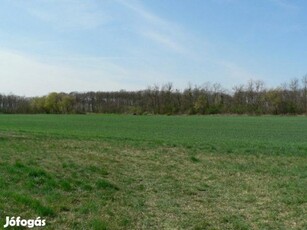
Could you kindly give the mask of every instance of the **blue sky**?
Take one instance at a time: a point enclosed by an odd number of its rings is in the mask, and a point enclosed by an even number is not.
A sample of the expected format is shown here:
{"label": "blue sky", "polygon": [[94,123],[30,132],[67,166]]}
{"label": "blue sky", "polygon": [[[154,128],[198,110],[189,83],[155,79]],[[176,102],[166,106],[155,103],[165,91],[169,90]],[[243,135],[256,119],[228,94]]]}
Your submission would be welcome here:
{"label": "blue sky", "polygon": [[53,91],[110,91],[123,89],[130,90],[144,89],[151,85],[172,82],[176,88],[182,89],[190,83],[200,85],[207,82],[220,82],[225,88],[230,89],[235,85],[246,83],[250,79],[263,80],[268,87],[278,86],[294,78],[300,78],[307,73],[307,2],[302,0],[97,0],[2,0],[0,10],[0,93],[11,93],[28,96],[43,95]]}

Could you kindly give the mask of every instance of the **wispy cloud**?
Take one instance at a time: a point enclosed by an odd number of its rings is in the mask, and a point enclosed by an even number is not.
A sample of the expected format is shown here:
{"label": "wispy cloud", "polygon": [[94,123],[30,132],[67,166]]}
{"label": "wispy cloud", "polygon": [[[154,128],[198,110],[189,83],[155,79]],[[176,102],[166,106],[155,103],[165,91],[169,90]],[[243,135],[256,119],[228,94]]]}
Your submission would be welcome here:
{"label": "wispy cloud", "polygon": [[210,0],[216,3],[222,4],[235,3],[236,3],[240,0]]}
{"label": "wispy cloud", "polygon": [[160,44],[161,44],[166,47],[170,49],[179,53],[183,53],[185,50],[182,45],[181,45],[177,42],[175,40],[171,39],[171,37],[161,33],[152,31],[146,31],[148,32],[144,32],[143,35]]}
{"label": "wispy cloud", "polygon": [[292,11],[294,10],[298,10],[299,8],[298,6],[293,3],[293,1],[283,0],[269,0],[273,3],[279,7],[283,8],[283,9]]}
{"label": "wispy cloud", "polygon": [[264,80],[262,77],[256,74],[251,72],[245,68],[241,66],[236,63],[224,60],[222,60],[217,63],[224,69],[225,73],[225,76],[232,82],[230,82],[232,86],[235,84],[241,84],[246,82],[250,80],[250,79],[263,80]]}
{"label": "wispy cloud", "polygon": [[58,29],[76,29],[80,30],[87,29],[93,29],[98,27],[108,22],[112,17],[96,5],[94,1],[68,0],[39,1],[35,0],[33,1],[16,1],[17,5],[26,9],[29,14],[44,22],[49,23],[54,27]]}
{"label": "wispy cloud", "polygon": [[168,22],[160,17],[159,17],[146,9],[145,8],[139,1],[123,0],[114,0],[117,2],[125,6],[136,13],[143,18],[149,22],[154,24],[163,25],[167,25],[168,23]]}
{"label": "wispy cloud", "polygon": [[[0,83],[0,92],[9,93],[11,92],[16,94],[29,96],[42,95],[52,91],[61,91],[68,92],[75,91],[108,90],[118,90],[122,88],[126,85],[128,89],[134,86],[128,83],[129,81],[128,72],[123,68],[107,61],[98,60],[90,66],[79,66],[78,61],[74,61],[71,63],[61,63],[57,61],[43,60],[32,55],[8,50],[0,50],[0,61],[1,65],[0,72],[1,78],[0,82],[5,79],[5,83]],[[79,60],[79,64],[85,61]],[[124,79],[126,75],[128,79]]]}
{"label": "wispy cloud", "polygon": [[186,36],[180,27],[174,23],[162,18],[146,9],[141,3],[140,1],[122,0],[116,0],[117,2],[126,7],[136,14],[136,15],[142,19],[142,22],[146,24],[145,26],[140,26],[139,30],[139,34],[140,34],[161,45],[175,52],[181,53],[187,51],[186,47],[184,43],[177,38],[181,38]]}
{"label": "wispy cloud", "polygon": [[0,92],[7,94],[11,93],[20,95],[31,96],[45,95],[49,92],[67,92],[78,91],[82,92],[87,91],[102,91],[119,90],[123,89],[128,90],[137,90],[144,89],[147,85],[175,80],[174,76],[170,76],[156,69],[150,68],[140,68],[131,66],[127,67],[116,62],[116,60],[111,60],[108,58],[100,58],[77,56],[73,57],[45,58],[17,51],[4,49],[0,49]]}
{"label": "wispy cloud", "polygon": [[[193,33],[193,30],[180,24],[181,20],[178,15],[172,15],[176,21],[172,21],[171,16],[161,16],[159,10],[155,11],[146,5],[146,1],[138,0],[114,0],[110,1],[82,0],[34,0],[30,1],[16,0],[5,0],[11,4],[10,9],[15,10],[16,5],[21,14],[18,23],[11,23],[15,33],[11,29],[0,31],[0,77],[0,92],[4,92],[8,89],[14,93],[31,95],[40,94],[45,94],[51,91],[57,91],[118,90],[122,88],[129,90],[141,89],[151,84],[172,81],[176,84],[184,85],[187,81],[195,79],[199,83],[206,81],[218,81],[230,88],[234,84],[245,82],[252,78],[260,79],[243,59],[235,56],[241,52],[228,53],[233,42],[243,36],[245,30],[233,40],[227,38],[228,34],[219,37],[224,27],[214,26],[207,27],[196,25],[200,31]],[[284,0],[268,0],[264,3],[270,11],[273,5],[277,11],[288,14],[288,10],[296,9],[295,3]],[[228,3],[242,4],[241,0],[209,0],[201,7],[213,6],[220,10]],[[203,17],[200,23],[212,23],[209,17]],[[286,28],[290,31],[301,29],[296,25]],[[20,29],[32,25],[34,30],[24,31]],[[207,37],[218,38],[208,42]],[[15,22],[14,17],[8,17],[10,21]],[[214,36],[206,36],[211,32],[210,27]],[[11,50],[1,50],[1,46]],[[20,49],[20,53],[11,51]],[[7,79],[2,85],[1,79]],[[222,25],[217,22],[212,25]],[[264,25],[261,19],[261,28]],[[3,31],[8,34],[3,36]],[[258,47],[253,45],[251,49]],[[242,5],[246,7],[250,4]]]}

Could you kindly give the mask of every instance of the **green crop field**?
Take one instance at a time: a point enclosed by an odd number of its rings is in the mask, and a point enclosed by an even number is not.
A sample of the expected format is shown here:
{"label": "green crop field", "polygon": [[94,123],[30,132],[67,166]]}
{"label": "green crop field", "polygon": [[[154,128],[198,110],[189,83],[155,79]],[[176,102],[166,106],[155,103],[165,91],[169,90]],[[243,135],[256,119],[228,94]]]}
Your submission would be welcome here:
{"label": "green crop field", "polygon": [[264,116],[260,117],[238,116],[140,116],[118,115],[0,115],[0,229],[5,223],[5,216],[20,216],[25,219],[34,219],[39,216],[46,219],[47,224],[44,229],[307,229],[307,117]]}

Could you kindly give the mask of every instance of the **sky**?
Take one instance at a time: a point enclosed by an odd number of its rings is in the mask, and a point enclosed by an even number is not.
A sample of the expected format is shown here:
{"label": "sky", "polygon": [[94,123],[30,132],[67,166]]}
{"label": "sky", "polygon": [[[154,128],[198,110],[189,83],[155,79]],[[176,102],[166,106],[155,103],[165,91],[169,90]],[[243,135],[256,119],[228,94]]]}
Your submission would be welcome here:
{"label": "sky", "polygon": [[300,78],[307,73],[307,1],[303,0],[26,0],[2,0],[0,8],[0,93],[8,94],[12,93],[24,96],[40,96],[50,92],[95,91],[140,90],[153,85],[160,85],[171,82],[175,88],[183,89],[189,84],[201,86],[207,82],[221,83],[223,87],[230,90],[236,85],[245,84],[251,79],[264,81],[267,87],[276,87],[295,78]]}

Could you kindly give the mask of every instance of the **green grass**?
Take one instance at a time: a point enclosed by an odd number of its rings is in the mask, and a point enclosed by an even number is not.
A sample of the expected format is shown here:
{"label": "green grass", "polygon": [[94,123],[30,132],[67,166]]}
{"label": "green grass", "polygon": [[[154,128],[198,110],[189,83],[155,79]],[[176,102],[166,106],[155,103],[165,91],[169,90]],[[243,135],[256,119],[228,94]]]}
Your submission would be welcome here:
{"label": "green grass", "polygon": [[307,117],[259,117],[237,116],[143,116],[109,115],[0,115],[0,226],[4,224],[6,215],[35,219],[38,215],[47,219],[47,229],[306,229],[307,189]]}

